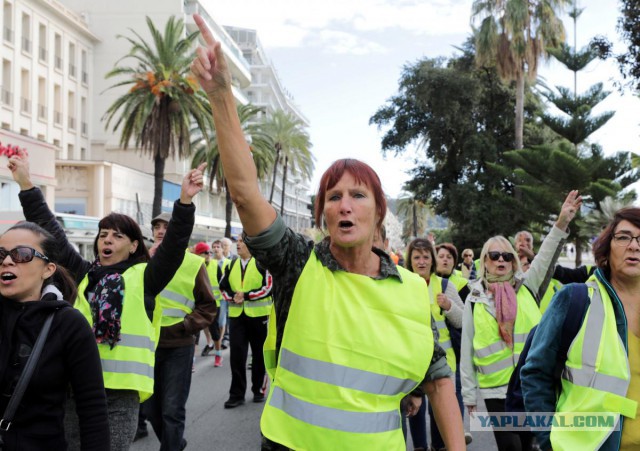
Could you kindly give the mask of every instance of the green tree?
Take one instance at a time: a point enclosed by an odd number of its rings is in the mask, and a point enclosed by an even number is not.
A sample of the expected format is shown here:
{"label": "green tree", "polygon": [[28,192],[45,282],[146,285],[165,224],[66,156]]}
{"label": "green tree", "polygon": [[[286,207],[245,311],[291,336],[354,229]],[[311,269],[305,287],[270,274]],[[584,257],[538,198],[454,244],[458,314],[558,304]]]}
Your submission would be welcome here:
{"label": "green tree", "polygon": [[[113,132],[121,127],[120,146],[125,149],[134,141],[135,147],[152,157],[154,162],[154,193],[152,217],[161,212],[162,191],[166,158],[177,156],[184,159],[190,151],[190,126],[193,121],[201,130],[206,130],[211,116],[208,100],[193,77],[189,75],[191,62],[194,56],[193,45],[198,33],[194,32],[185,37],[183,20],[170,17],[162,34],[148,16],[146,20],[152,39],[150,44],[135,31],[131,30],[134,37],[118,36],[127,40],[131,45],[130,52],[118,61],[115,68],[106,74],[106,78],[126,77],[109,88],[132,85],[129,90],[114,101],[105,114],[106,128],[114,121]],[[136,65],[120,66],[124,59],[131,60]]]}
{"label": "green tree", "polygon": [[267,120],[264,125],[264,130],[270,137],[273,143],[275,154],[272,170],[272,180],[269,201],[272,205],[278,168],[281,163],[283,172],[281,197],[280,214],[284,214],[287,175],[290,169],[297,172],[304,178],[310,179],[314,168],[314,158],[310,151],[311,147],[310,137],[304,129],[304,123],[292,115],[282,110],[276,110]]}
{"label": "green tree", "polygon": [[[206,139],[206,133],[197,126],[192,131],[192,140],[191,147],[193,154],[191,165],[194,169],[203,162],[209,163],[206,169],[209,181],[209,188],[211,191],[215,182],[217,192],[225,191],[225,237],[231,237],[231,225],[233,204],[228,190],[219,152],[215,130],[210,133],[210,139]],[[273,144],[269,135],[264,132],[262,122],[256,122],[256,118],[264,109],[250,104],[246,105],[237,104],[237,109],[241,127],[245,136],[250,143],[250,147],[259,178],[265,177],[273,162]],[[213,123],[211,119],[209,127],[213,128]]]}
{"label": "green tree", "polygon": [[496,66],[501,79],[510,82],[515,81],[516,89],[515,122],[515,149],[522,149],[524,144],[524,121],[525,79],[531,81],[536,79],[539,59],[547,56],[547,49],[559,45],[564,39],[564,27],[557,14],[563,6],[569,4],[571,0],[474,0],[472,8],[472,20],[481,22],[475,34],[477,53],[477,63],[481,66]]}
{"label": "green tree", "polygon": [[396,211],[403,225],[402,239],[407,242],[411,239],[424,235],[426,228],[426,219],[428,212],[428,208],[424,203],[417,199],[409,193],[403,193],[398,199],[396,205]]}
{"label": "green tree", "polygon": [[[476,67],[473,40],[468,40],[461,49],[462,54],[448,60],[443,58],[425,58],[404,67],[396,94],[370,118],[370,123],[386,128],[382,138],[382,153],[393,152],[396,156],[417,145],[420,156],[405,189],[433,208],[435,214],[446,217],[451,222],[452,238],[458,247],[479,248],[488,237],[498,234],[510,235],[529,224],[528,210],[519,204],[511,176],[498,174],[489,166],[490,162],[503,162],[503,152],[513,148],[514,126],[514,90],[501,82],[494,67]],[[546,139],[537,123],[532,121],[525,130],[525,139],[528,145],[541,143]],[[526,113],[532,116],[539,106],[534,95],[526,97]]]}

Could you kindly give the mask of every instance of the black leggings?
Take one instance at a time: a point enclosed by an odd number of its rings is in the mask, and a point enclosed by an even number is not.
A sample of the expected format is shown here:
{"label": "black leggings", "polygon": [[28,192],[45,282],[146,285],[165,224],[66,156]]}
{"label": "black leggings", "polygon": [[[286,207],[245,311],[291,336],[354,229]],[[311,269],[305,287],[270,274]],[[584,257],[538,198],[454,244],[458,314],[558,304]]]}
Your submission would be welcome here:
{"label": "black leggings", "polygon": [[[532,447],[533,434],[528,431],[494,431],[493,432],[497,445],[499,451],[530,451]],[[497,399],[484,399],[488,413],[501,413],[505,412],[505,399]]]}

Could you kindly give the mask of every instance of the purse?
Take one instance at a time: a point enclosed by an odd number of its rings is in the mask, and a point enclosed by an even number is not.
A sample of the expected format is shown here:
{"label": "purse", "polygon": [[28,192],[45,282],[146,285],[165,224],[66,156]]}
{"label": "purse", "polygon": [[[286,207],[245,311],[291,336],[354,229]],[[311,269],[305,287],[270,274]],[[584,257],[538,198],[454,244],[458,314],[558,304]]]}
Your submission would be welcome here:
{"label": "purse", "polygon": [[16,410],[22,398],[30,380],[48,335],[55,314],[54,310],[47,318],[37,338],[33,349],[22,372],[2,418],[0,421],[0,451],[3,447],[4,443],[2,438],[2,434],[10,429]]}

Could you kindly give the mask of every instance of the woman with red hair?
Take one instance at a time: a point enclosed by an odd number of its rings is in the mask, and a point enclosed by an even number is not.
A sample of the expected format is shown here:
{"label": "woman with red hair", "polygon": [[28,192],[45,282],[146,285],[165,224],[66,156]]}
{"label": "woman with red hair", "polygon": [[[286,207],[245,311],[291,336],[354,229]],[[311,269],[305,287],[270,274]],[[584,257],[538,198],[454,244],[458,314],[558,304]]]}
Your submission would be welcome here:
{"label": "woman with red hair", "polygon": [[[219,149],[230,192],[244,228],[244,241],[257,261],[274,276],[273,310],[265,351],[265,361],[272,383],[261,421],[264,449],[405,449],[401,427],[400,402],[406,394],[424,389],[434,407],[448,450],[465,448],[462,423],[444,353],[434,340],[430,327],[429,300],[424,279],[396,266],[384,252],[373,247],[374,234],[381,226],[386,213],[386,202],[378,176],[367,164],[353,159],[337,160],[322,176],[315,206],[316,224],[327,231],[327,238],[316,245],[288,228],[260,192],[254,162],[240,126],[231,87],[231,77],[221,48],[200,16],[193,15],[207,46],[199,49],[191,67],[211,102]],[[412,398],[410,412],[417,410],[417,396]]]}

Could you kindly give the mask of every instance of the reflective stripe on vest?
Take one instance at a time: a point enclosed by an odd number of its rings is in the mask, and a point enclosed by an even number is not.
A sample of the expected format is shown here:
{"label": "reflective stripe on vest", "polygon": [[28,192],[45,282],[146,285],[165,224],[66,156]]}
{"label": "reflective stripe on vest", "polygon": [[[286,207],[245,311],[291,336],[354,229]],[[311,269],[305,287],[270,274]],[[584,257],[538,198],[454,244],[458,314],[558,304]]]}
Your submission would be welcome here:
{"label": "reflective stripe on vest", "polygon": [[[261,288],[263,283],[263,276],[256,266],[255,258],[251,257],[246,266],[243,278],[242,273],[242,263],[239,257],[233,266],[230,271],[228,277],[229,286],[233,292],[249,292]],[[252,317],[257,317],[269,315],[271,311],[272,303],[272,299],[269,295],[268,297],[254,301],[246,300],[239,305],[229,301],[229,317],[238,317],[244,311],[247,316]]]}
{"label": "reflective stripe on vest", "polygon": [[275,387],[269,401],[270,405],[286,412],[291,416],[305,423],[332,430],[354,433],[379,433],[392,431],[399,428],[401,419],[399,411],[395,410],[386,412],[354,412],[321,406],[298,399],[288,394],[279,387]]}
{"label": "reflective stripe on vest", "polygon": [[202,257],[186,252],[182,263],[171,280],[156,298],[156,302],[161,304],[162,310],[162,326],[166,327],[174,325],[183,321],[184,317],[193,312],[195,306],[195,302],[193,292],[195,286],[195,282],[201,267],[205,261]]}
{"label": "reflective stripe on vest", "polygon": [[[424,280],[402,268],[398,268],[402,281],[395,277],[379,280],[343,271],[332,271],[323,266],[312,251],[295,287],[269,394],[261,420],[261,429],[264,436],[290,449],[405,449],[399,407],[400,400],[424,378],[433,350],[428,291]],[[275,321],[271,322],[265,346],[265,355],[273,355],[275,344]],[[388,300],[395,297],[405,299],[402,310]],[[401,334],[380,334],[379,330],[402,330]]]}
{"label": "reflective stripe on vest", "polygon": [[[120,318],[121,322],[120,339],[113,348],[107,343],[98,343],[98,349],[102,363],[102,368],[105,388],[120,390],[138,390],[141,402],[150,397],[153,392],[154,376],[153,371],[155,360],[155,350],[160,327],[161,308],[157,301],[153,315],[153,324],[149,319],[145,310],[144,297],[144,274],[147,264],[138,264],[131,267],[121,274],[125,285],[122,313]],[[94,328],[93,315],[90,304],[85,296],[85,292],[88,286],[88,276],[85,276],[79,285],[77,298],[74,307],[81,312],[90,325]],[[90,299],[94,299],[94,292],[86,293]]]}
{"label": "reflective stripe on vest", "polygon": [[582,412],[609,412],[615,417],[611,428],[591,428],[577,432],[562,430],[552,426],[550,437],[553,449],[598,449],[610,436],[615,428],[619,427],[622,420],[621,415],[631,418],[636,418],[638,404],[636,400],[626,398],[630,380],[630,372],[626,348],[618,332],[613,302],[604,286],[594,274],[587,283],[590,301],[583,323],[570,346],[562,376],[562,388],[556,406],[556,411],[560,413],[578,414]]}
{"label": "reflective stripe on vest", "polygon": [[499,387],[508,384],[511,375],[521,353],[530,331],[539,321],[541,316],[535,300],[527,288],[523,284],[517,292],[517,305],[516,320],[514,324],[513,339],[513,349],[510,349],[502,339],[498,329],[498,324],[494,316],[489,313],[484,303],[476,302],[473,311],[474,329],[473,346],[474,350],[473,361],[479,388]]}

